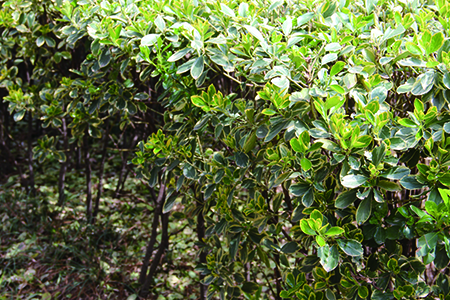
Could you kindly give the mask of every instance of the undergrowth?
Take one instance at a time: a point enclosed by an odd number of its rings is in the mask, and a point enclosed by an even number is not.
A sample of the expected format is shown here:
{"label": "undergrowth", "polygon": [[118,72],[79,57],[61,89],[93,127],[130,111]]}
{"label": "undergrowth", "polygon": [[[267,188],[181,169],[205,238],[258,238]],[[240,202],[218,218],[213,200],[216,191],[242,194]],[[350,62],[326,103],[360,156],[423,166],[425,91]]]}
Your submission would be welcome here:
{"label": "undergrowth", "polygon": [[[101,212],[93,225],[86,224],[84,211],[83,198],[82,188],[73,186],[65,206],[60,209],[56,204],[57,200],[56,187],[41,185],[35,198],[29,195],[17,185],[13,176],[4,186],[0,186],[0,300],[7,299],[135,299],[138,286],[138,277],[146,244],[150,236],[152,217],[151,201],[147,199],[148,192],[142,183],[131,179],[127,181],[126,190],[117,200],[110,196],[114,193],[109,188],[114,183],[107,181],[104,186],[107,195],[102,201]],[[187,221],[171,222],[170,240],[184,235],[180,242],[170,244],[170,250],[166,256],[156,279],[155,294],[159,295],[157,299],[195,299],[195,291],[191,286],[198,281],[197,274],[193,271],[195,258],[194,233],[186,227]],[[184,217],[181,212],[174,212],[174,218]]]}

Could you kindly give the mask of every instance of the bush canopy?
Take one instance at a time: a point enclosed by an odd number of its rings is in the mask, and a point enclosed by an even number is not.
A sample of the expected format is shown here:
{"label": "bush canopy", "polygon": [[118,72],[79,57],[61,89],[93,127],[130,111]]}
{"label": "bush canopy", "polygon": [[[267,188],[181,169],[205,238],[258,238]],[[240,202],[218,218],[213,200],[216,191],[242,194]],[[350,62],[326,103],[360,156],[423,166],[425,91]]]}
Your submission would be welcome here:
{"label": "bush canopy", "polygon": [[[153,223],[139,278],[139,298],[158,294],[155,279],[162,270],[161,263],[177,240],[177,235],[169,238],[168,229],[185,219],[197,237],[195,294],[201,299],[449,299],[450,218],[450,73],[450,4],[445,0],[430,1],[413,0],[317,1],[263,0],[233,1],[196,0],[42,1],[13,0],[4,2],[0,17],[0,42],[2,110],[0,135],[3,177],[20,172],[20,180],[31,195],[40,191],[33,180],[39,166],[50,163],[58,168],[59,207],[67,204],[66,178],[73,164],[81,163],[85,184],[86,221],[92,224],[99,213],[105,162],[111,155],[112,134],[123,137],[121,161],[113,167],[119,182],[114,195],[118,196],[129,173],[148,185],[149,203],[153,208]],[[22,125],[27,135],[9,131],[11,121]],[[24,152],[16,153],[13,134],[22,140]],[[92,178],[98,178],[97,197],[93,199]]]}

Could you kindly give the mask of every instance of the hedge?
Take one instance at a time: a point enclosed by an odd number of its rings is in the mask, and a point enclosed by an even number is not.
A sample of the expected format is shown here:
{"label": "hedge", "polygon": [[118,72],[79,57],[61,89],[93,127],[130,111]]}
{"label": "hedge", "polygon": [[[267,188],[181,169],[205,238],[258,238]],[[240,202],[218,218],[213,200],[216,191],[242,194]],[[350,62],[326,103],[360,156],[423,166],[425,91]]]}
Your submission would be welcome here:
{"label": "hedge", "polygon": [[[86,219],[93,223],[102,197],[92,200],[91,147],[96,140],[105,160],[110,154],[107,148],[109,131],[122,132],[135,154],[124,154],[121,178],[126,176],[127,162],[132,162],[134,175],[144,180],[155,193],[152,235],[142,264],[140,297],[151,295],[161,258],[172,247],[167,232],[170,223],[186,217],[197,234],[198,299],[407,299],[450,299],[448,269],[450,250],[450,169],[450,74],[449,5],[446,0],[284,1],[253,0],[220,2],[211,0],[135,1],[25,1],[5,1],[0,17],[1,88],[6,91],[3,100],[15,122],[40,125],[40,136],[28,136],[28,166],[20,171],[30,192],[34,190],[33,168],[48,158],[60,159],[59,206],[65,202],[64,184],[68,161],[78,158],[66,155],[71,147],[83,149],[86,179]],[[2,147],[9,148],[2,138]]]}

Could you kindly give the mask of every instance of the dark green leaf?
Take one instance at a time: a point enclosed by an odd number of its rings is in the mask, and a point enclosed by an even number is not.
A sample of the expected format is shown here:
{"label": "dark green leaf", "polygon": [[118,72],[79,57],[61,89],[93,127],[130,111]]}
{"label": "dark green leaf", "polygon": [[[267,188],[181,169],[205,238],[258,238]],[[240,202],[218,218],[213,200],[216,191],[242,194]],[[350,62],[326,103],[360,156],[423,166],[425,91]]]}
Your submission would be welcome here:
{"label": "dark green leaf", "polygon": [[425,187],[426,185],[421,183],[417,181],[416,176],[412,175],[411,175],[403,177],[400,181],[400,184],[405,188],[411,190],[417,189],[421,189]]}
{"label": "dark green leaf", "polygon": [[341,183],[344,187],[351,188],[355,188],[360,186],[366,183],[367,179],[365,176],[359,175],[347,175],[342,178]]}
{"label": "dark green leaf", "polygon": [[382,144],[378,147],[374,148],[374,149],[372,152],[372,161],[375,166],[378,166],[384,157],[386,152],[384,143],[380,143]]}
{"label": "dark green leaf", "polygon": [[289,189],[290,193],[291,193],[296,196],[301,196],[305,194],[310,188],[311,187],[309,184],[305,183],[299,183],[292,185]]}
{"label": "dark green leaf", "polygon": [[241,289],[242,289],[242,291],[246,293],[251,294],[255,293],[259,289],[260,285],[256,283],[252,282],[246,282],[248,281],[244,282]]}
{"label": "dark green leaf", "polygon": [[102,68],[108,65],[111,59],[111,55],[109,49],[107,51],[103,50],[101,53],[98,61],[100,68]]}
{"label": "dark green leaf", "polygon": [[367,221],[371,214],[372,208],[372,197],[366,197],[359,205],[356,214],[356,220],[358,224],[361,224]]}
{"label": "dark green leaf", "polygon": [[305,193],[302,198],[302,202],[305,207],[309,207],[313,204],[314,200],[314,188],[310,187]]}
{"label": "dark green leaf", "polygon": [[380,180],[377,185],[378,186],[387,191],[391,191],[396,192],[394,191],[399,191],[401,190],[400,186],[397,183],[393,182],[384,180]]}
{"label": "dark green leaf", "polygon": [[339,209],[344,209],[350,205],[357,199],[356,195],[358,191],[357,189],[353,189],[348,191],[347,191],[340,194],[337,198],[335,202],[335,207]]}
{"label": "dark green leaf", "polygon": [[173,207],[177,198],[176,195],[173,194],[167,199],[166,200],[163,207],[163,213],[166,213],[172,210]]}
{"label": "dark green leaf", "polygon": [[237,165],[240,167],[244,168],[248,166],[249,160],[248,156],[245,153],[241,152],[237,152],[235,155],[235,160]]}
{"label": "dark green leaf", "polygon": [[184,56],[192,51],[192,48],[185,48],[176,52],[168,58],[169,63],[170,62],[174,62],[179,60],[184,57]]}
{"label": "dark green leaf", "polygon": [[293,242],[289,242],[282,246],[281,250],[283,253],[290,254],[296,252],[299,248],[296,242],[292,241]]}
{"label": "dark green leaf", "polygon": [[269,132],[265,138],[264,142],[268,142],[272,140],[274,137],[278,135],[278,133],[286,127],[288,123],[287,121],[282,121],[271,125],[269,129]]}
{"label": "dark green leaf", "polygon": [[363,253],[363,249],[361,244],[355,240],[351,239],[346,240],[340,239],[338,239],[337,242],[342,251],[348,255],[351,256],[361,256]]}
{"label": "dark green leaf", "polygon": [[336,268],[339,262],[339,252],[336,246],[336,245],[331,246],[331,248],[327,245],[324,246],[317,249],[318,258],[319,257],[320,258],[320,262],[322,266],[325,270],[326,272],[330,272]]}
{"label": "dark green leaf", "polygon": [[410,169],[406,167],[402,166],[397,166],[399,167],[393,167],[382,173],[379,175],[381,176],[388,179],[393,180],[399,180],[406,176],[410,174]]}

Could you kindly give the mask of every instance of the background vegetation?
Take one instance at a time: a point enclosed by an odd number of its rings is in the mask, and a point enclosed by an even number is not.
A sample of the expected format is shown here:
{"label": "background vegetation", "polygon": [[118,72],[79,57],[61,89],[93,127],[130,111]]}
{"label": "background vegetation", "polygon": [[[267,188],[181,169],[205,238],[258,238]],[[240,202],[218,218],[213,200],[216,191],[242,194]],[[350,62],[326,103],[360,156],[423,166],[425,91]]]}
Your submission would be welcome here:
{"label": "background vegetation", "polygon": [[0,14],[0,165],[0,265],[0,298],[5,299],[311,299],[449,299],[450,215],[450,117],[449,5],[446,0],[284,1],[169,1],[14,0],[3,2]]}

